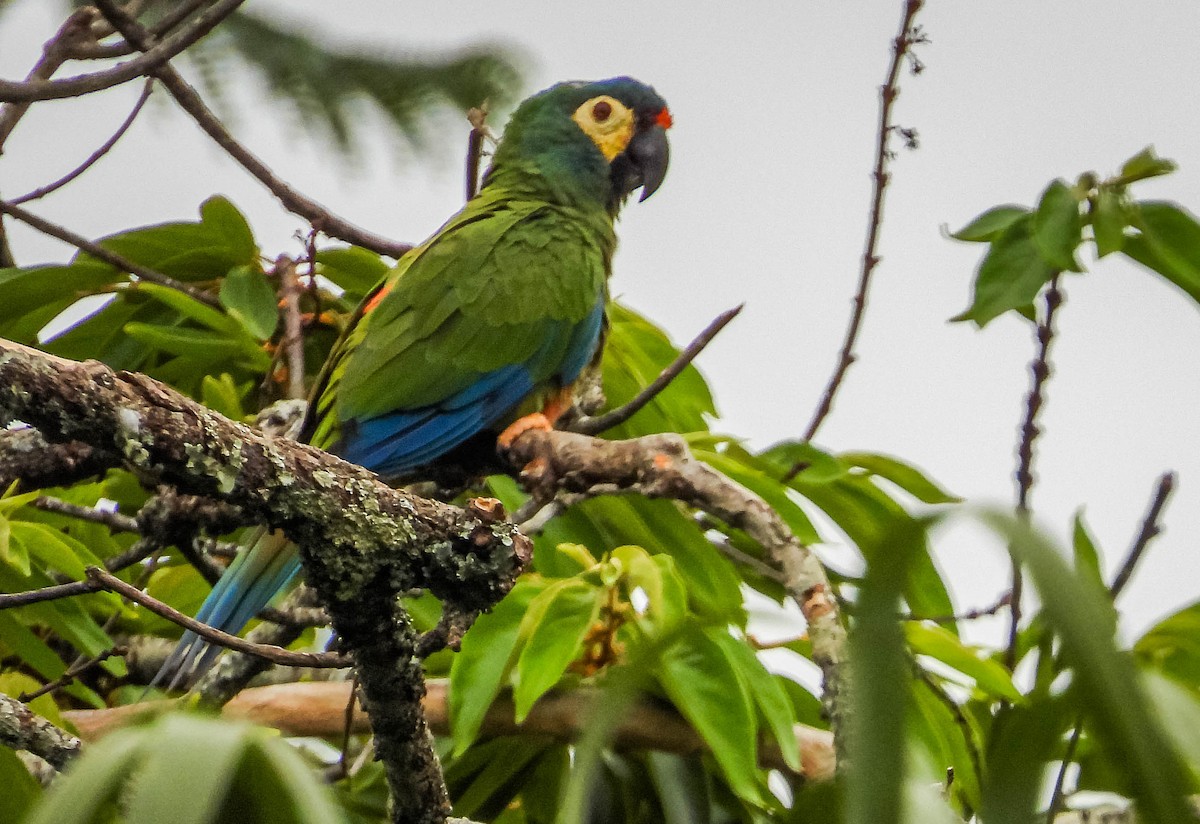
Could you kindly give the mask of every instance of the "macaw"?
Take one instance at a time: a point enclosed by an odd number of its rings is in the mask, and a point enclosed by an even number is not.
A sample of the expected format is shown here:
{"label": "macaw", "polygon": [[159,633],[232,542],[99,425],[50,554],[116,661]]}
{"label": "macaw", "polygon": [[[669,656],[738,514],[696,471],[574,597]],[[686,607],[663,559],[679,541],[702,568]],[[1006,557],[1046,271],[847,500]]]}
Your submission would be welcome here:
{"label": "macaw", "polygon": [[[606,323],[607,285],[615,243],[614,221],[625,200],[640,186],[643,201],[658,189],[667,173],[670,112],[654,89],[625,76],[597,82],[560,83],[525,100],[513,114],[477,195],[425,242],[404,256],[360,306],[351,325],[334,348],[314,388],[302,439],[395,481],[470,441],[485,435],[505,446],[528,428],[548,429],[572,404],[571,385],[599,354]],[[236,633],[301,571],[296,547],[280,533],[262,530],[222,576],[196,615],[199,620],[231,633]],[[213,663],[219,651],[188,631],[155,680],[172,673],[171,687],[193,684]]]}

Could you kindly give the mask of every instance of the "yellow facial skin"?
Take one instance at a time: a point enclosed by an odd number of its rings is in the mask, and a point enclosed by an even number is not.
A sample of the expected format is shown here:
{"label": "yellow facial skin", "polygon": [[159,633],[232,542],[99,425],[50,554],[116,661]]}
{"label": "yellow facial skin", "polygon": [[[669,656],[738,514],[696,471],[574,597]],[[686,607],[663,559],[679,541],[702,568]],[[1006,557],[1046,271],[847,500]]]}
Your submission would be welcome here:
{"label": "yellow facial skin", "polygon": [[633,111],[614,98],[607,95],[602,95],[591,99],[579,106],[571,117],[597,146],[609,162],[624,151],[633,135],[635,122]]}

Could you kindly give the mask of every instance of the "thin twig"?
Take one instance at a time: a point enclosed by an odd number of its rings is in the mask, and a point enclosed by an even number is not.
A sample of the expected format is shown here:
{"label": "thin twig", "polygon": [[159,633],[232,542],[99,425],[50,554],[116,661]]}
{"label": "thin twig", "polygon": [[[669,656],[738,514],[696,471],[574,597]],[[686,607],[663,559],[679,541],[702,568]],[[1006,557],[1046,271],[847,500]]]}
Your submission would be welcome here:
{"label": "thin twig", "polygon": [[63,227],[46,220],[6,201],[0,200],[0,213],[5,213],[49,236],[53,237],[86,252],[93,257],[118,269],[135,275],[142,280],[175,289],[211,307],[219,308],[219,301],[212,295],[166,275],[133,262]]}
{"label": "thin twig", "polygon": [[1160,477],[1151,503],[1143,520],[1138,534],[1120,569],[1110,585],[1110,596],[1115,600],[1121,593],[1129,581],[1138,563],[1150,541],[1162,532],[1159,520],[1162,511],[1174,487],[1175,475],[1171,472],[1166,472]]}
{"label": "thin twig", "polygon": [[[187,2],[181,2],[147,29],[157,39],[173,30],[194,13],[204,7],[211,4],[215,0],[187,0]],[[73,59],[109,59],[126,56],[138,50],[125,40],[109,44],[92,43],[75,47],[70,52],[69,57]]]}
{"label": "thin twig", "polygon": [[[897,129],[891,120],[892,107],[899,92],[897,81],[901,64],[913,45],[925,40],[914,25],[916,15],[923,5],[924,0],[906,0],[899,31],[892,44],[892,56],[885,82],[880,88],[881,100],[873,177],[874,187],[865,246],[857,291],[853,299],[854,306],[837,364],[820,401],[802,437],[805,442],[811,441],[832,409],[834,398],[850,366],[856,359],[854,348],[862,324],[871,277],[879,261],[877,245],[883,212],[884,193],[889,181],[888,162],[893,156],[888,147],[890,135]],[[791,469],[784,480],[789,480],[804,467],[798,466]],[[914,71],[920,64],[914,62]]]}
{"label": "thin twig", "polygon": [[997,601],[989,607],[973,609],[961,614],[955,614],[939,616],[931,616],[909,615],[903,620],[914,621],[928,621],[934,623],[949,623],[966,620],[976,620],[983,617],[993,616],[1011,604],[1011,593],[1006,592],[1001,595]]}
{"label": "thin twig", "polygon": [[[1017,483],[1017,499],[1016,508],[1018,517],[1028,519],[1030,511],[1030,496],[1035,479],[1032,471],[1035,441],[1040,433],[1037,423],[1037,416],[1043,404],[1045,385],[1051,373],[1048,357],[1054,334],[1053,321],[1057,310],[1065,298],[1059,287],[1059,274],[1050,280],[1045,296],[1045,312],[1035,331],[1039,351],[1030,366],[1032,381],[1026,400],[1025,415],[1020,429],[1021,437],[1018,447],[1018,465],[1015,475]],[[1019,626],[1022,617],[1021,602],[1024,578],[1018,562],[1014,556],[1011,571],[1012,577],[1009,632],[1004,662],[1011,672],[1016,663]]]}
{"label": "thin twig", "polygon": [[54,585],[16,593],[6,593],[0,594],[0,611],[12,608],[16,608],[42,602],[76,596],[100,591],[105,588],[96,582],[88,580]]}
{"label": "thin twig", "polygon": [[131,126],[142,110],[153,90],[154,78],[147,78],[142,91],[133,108],[113,135],[81,164],[67,174],[55,181],[9,201],[15,205],[38,199],[61,188],[80,176],[110,151]]}
{"label": "thin twig", "polygon": [[[26,83],[48,80],[65,61],[74,45],[92,37],[90,27],[98,16],[94,7],[86,6],[72,12],[53,37],[44,44],[42,54],[25,79]],[[0,155],[7,139],[30,106],[30,101],[5,103],[0,109]]]}
{"label": "thin twig", "polygon": [[195,43],[236,10],[246,0],[219,0],[215,4],[197,16],[177,32],[163,39],[137,57],[106,70],[59,80],[40,80],[19,82],[0,80],[0,102],[27,102],[80,96],[112,87],[141,76],[147,75]]}
{"label": "thin twig", "polygon": [[117,532],[139,532],[140,528],[135,518],[116,512],[71,503],[60,499],[47,496],[39,496],[32,504],[35,508],[73,518],[102,524]]}
{"label": "thin twig", "polygon": [[288,398],[303,400],[307,394],[305,387],[305,369],[304,336],[299,300],[302,289],[297,273],[297,263],[288,257],[282,254],[276,261],[274,271],[279,280],[280,307],[284,322],[284,334],[279,346],[285,351],[288,374]]}
{"label": "thin twig", "polygon": [[[191,85],[171,66],[165,62],[154,67],[152,72],[181,106],[214,141],[248,172],[266,186],[288,210],[308,220],[312,226],[325,234],[397,259],[412,248],[367,231],[333,214],[325,207],[293,188],[281,179],[260,159],[236,141]],[[125,38],[148,54],[158,48],[147,30],[127,15],[111,0],[96,0],[96,4],[103,14]]]}
{"label": "thin twig", "polygon": [[93,566],[86,569],[88,581],[97,588],[114,592],[144,607],[154,613],[193,632],[211,643],[268,660],[274,663],[290,666],[308,666],[320,668],[344,668],[353,664],[351,657],[334,653],[309,653],[289,651],[272,645],[254,644],[239,637],[214,628],[184,614],[101,569]]}
{"label": "thin twig", "polygon": [[745,308],[743,304],[722,313],[707,326],[652,383],[647,386],[625,405],[602,415],[580,419],[569,430],[582,434],[596,435],[627,421],[654,398],[689,365],[722,329]]}
{"label": "thin twig", "polygon": [[124,656],[128,650],[125,646],[116,645],[94,656],[82,656],[58,678],[44,685],[30,693],[22,693],[16,697],[21,701],[27,703],[37,698],[72,684],[78,676],[102,663],[113,656]]}
{"label": "thin twig", "polygon": [[466,200],[471,200],[477,192],[479,187],[479,173],[485,138],[489,136],[489,131],[486,125],[486,120],[488,113],[488,106],[486,100],[480,107],[472,108],[467,112],[467,118],[472,127],[468,137],[468,145],[466,157],[466,167],[465,182]]}
{"label": "thin twig", "polygon": [[1072,763],[1082,734],[1082,717],[1076,722],[1066,748],[1060,765],[1047,809],[1047,814],[1046,818],[1047,824],[1053,824],[1062,804],[1066,774],[1069,767]]}

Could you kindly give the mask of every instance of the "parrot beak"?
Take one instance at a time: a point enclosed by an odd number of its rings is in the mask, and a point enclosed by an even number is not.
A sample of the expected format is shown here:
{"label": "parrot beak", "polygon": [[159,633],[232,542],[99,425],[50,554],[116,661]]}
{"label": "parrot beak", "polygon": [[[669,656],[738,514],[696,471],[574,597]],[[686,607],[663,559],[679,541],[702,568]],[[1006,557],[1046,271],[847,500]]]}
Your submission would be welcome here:
{"label": "parrot beak", "polygon": [[630,141],[624,152],[634,168],[636,182],[630,188],[643,187],[639,202],[646,200],[660,187],[666,175],[669,161],[669,145],[664,127],[656,124],[638,131]]}

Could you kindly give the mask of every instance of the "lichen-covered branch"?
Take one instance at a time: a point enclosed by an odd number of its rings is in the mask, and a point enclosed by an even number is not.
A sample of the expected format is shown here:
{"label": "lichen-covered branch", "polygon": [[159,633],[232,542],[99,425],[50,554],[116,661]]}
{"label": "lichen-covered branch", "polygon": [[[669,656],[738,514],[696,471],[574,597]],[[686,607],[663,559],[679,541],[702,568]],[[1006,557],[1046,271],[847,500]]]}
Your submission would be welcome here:
{"label": "lichen-covered branch", "polygon": [[307,578],[325,603],[346,650],[354,656],[394,800],[394,821],[442,822],[447,814],[445,791],[420,706],[423,679],[416,651],[417,638],[396,596],[414,588],[428,589],[460,610],[486,609],[498,601],[511,587],[531,551],[531,544],[504,519],[502,509],[490,502],[459,508],[391,489],[366,470],[311,447],[272,437],[227,419],[144,375],[113,371],[102,364],[65,361],[7,341],[0,341],[0,426],[19,419],[35,426],[49,442],[78,441],[121,456],[124,464],[147,486],[170,485],[183,494],[204,496],[237,507],[244,519],[284,531],[299,547]]}
{"label": "lichen-covered branch", "polygon": [[843,754],[847,682],[842,664],[845,656],[846,632],[840,620],[836,599],[820,560],[794,536],[779,516],[762,498],[692,456],[682,436],[662,433],[624,441],[605,441],[565,431],[532,431],[526,432],[512,444],[508,456],[518,465],[526,465],[521,478],[537,494],[553,490],[585,494],[597,488],[638,492],[647,496],[678,500],[743,531],[760,544],[783,575],[784,586],[798,604],[808,624],[814,660],[823,673],[824,704],[837,740],[839,754]]}
{"label": "lichen-covered branch", "polygon": [[80,740],[37,715],[21,702],[9,696],[0,694],[0,744],[15,750],[25,750],[43,759],[56,769],[61,769],[81,750]]}

